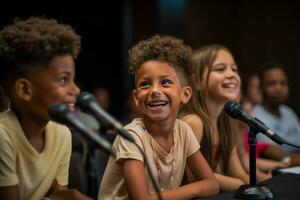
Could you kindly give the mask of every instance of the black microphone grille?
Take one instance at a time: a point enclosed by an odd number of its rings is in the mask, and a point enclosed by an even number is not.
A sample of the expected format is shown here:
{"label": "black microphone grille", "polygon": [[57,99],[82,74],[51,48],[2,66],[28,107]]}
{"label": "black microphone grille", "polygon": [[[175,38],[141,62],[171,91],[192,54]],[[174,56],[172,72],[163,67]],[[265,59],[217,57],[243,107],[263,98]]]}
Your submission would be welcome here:
{"label": "black microphone grille", "polygon": [[233,118],[239,118],[241,113],[245,110],[243,109],[242,105],[237,102],[233,101],[227,101],[225,104],[224,108],[227,114]]}
{"label": "black microphone grille", "polygon": [[87,110],[88,108],[88,104],[91,102],[96,102],[96,100],[94,96],[88,92],[81,92],[77,99],[77,103],[80,108],[84,110]]}
{"label": "black microphone grille", "polygon": [[60,123],[65,123],[65,115],[69,112],[68,105],[60,103],[55,103],[51,105],[50,105],[48,109],[48,112],[52,120],[53,120]]}

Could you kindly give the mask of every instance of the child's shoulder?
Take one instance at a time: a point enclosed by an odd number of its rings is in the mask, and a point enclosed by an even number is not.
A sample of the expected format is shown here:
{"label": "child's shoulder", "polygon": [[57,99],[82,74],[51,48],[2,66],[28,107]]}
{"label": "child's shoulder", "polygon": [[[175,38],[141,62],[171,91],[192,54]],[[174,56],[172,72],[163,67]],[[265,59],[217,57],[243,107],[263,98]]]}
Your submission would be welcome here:
{"label": "child's shoulder", "polygon": [[187,114],[179,118],[182,120],[191,125],[199,125],[197,126],[201,125],[202,127],[203,123],[203,122],[201,118],[196,114]]}
{"label": "child's shoulder", "polygon": [[47,125],[46,126],[46,130],[47,132],[51,131],[59,133],[61,135],[67,136],[71,135],[71,131],[70,130],[67,126],[53,121],[49,121]]}
{"label": "child's shoulder", "polygon": [[144,124],[141,118],[136,118],[131,121],[131,122],[124,126],[124,129],[130,133],[134,132],[135,134],[140,135],[144,134],[146,131]]}
{"label": "child's shoulder", "polygon": [[191,126],[190,128],[189,122],[188,124],[185,120],[181,119],[176,119],[175,125],[174,126],[175,130],[177,130],[179,132],[187,132],[191,131]]}
{"label": "child's shoulder", "polygon": [[19,124],[18,120],[15,115],[11,110],[6,110],[8,111],[1,112],[0,115],[0,125],[1,129],[7,129],[5,128],[11,129],[9,128],[14,128],[18,127],[18,122]]}
{"label": "child's shoulder", "polygon": [[20,125],[17,123],[19,123],[15,115],[12,111],[8,110],[7,111],[1,112],[0,115],[0,145],[2,145],[2,147],[5,143],[13,146],[14,142],[18,137],[18,132],[20,129]]}

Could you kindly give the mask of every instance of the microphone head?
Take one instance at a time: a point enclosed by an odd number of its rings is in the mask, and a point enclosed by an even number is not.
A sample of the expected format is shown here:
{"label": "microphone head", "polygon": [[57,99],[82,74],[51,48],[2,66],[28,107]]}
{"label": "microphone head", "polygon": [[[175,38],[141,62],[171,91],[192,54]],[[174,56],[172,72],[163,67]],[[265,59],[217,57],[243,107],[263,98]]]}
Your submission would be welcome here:
{"label": "microphone head", "polygon": [[50,105],[48,109],[48,112],[52,120],[63,124],[66,123],[66,116],[69,112],[68,105],[60,103],[56,103],[51,105]]}
{"label": "microphone head", "polygon": [[87,92],[81,92],[77,99],[77,105],[84,111],[88,111],[89,109],[89,104],[92,102],[96,102],[96,101],[95,97],[91,94]]}
{"label": "microphone head", "polygon": [[244,112],[244,107],[243,109],[242,105],[237,102],[233,101],[227,101],[225,104],[224,108],[227,114],[233,118],[239,118],[242,113]]}

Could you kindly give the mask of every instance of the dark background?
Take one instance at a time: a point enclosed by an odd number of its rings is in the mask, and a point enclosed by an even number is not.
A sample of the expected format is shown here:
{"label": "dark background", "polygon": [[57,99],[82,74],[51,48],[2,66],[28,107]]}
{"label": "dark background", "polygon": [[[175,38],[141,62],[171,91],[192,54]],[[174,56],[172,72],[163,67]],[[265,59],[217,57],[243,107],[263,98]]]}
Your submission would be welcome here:
{"label": "dark background", "polygon": [[82,51],[77,61],[77,79],[82,89],[90,91],[95,85],[101,85],[108,88],[111,94],[112,104],[112,114],[118,117],[124,108],[123,102],[129,91],[132,81],[127,71],[127,50],[138,41],[155,34],[169,34],[182,38],[195,49],[204,45],[218,43],[229,47],[233,52],[241,72],[242,80],[259,66],[269,60],[279,62],[287,66],[290,88],[290,96],[288,102],[299,114],[300,110],[298,86],[300,82],[299,74],[300,16],[299,7],[297,1],[285,1],[265,0],[261,1],[231,0],[154,0],[150,1],[132,0],[93,1],[61,2],[47,0],[38,2],[14,2],[10,1],[0,7],[0,28],[13,22],[14,17],[25,19],[30,16],[39,16],[43,15],[55,18],[62,22],[69,24],[82,36]]}

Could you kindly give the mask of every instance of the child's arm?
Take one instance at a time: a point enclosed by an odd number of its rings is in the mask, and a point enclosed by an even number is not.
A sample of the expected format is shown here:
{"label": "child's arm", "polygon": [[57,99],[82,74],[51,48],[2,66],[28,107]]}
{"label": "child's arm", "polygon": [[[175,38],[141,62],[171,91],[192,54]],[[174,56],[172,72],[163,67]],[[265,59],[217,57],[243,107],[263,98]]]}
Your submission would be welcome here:
{"label": "child's arm", "polygon": [[151,198],[151,195],[148,188],[149,188],[146,178],[144,166],[143,162],[138,160],[132,159],[125,159],[127,160],[123,160],[123,163],[119,162],[122,167],[127,188],[130,199],[135,200],[142,200],[159,199],[157,198]]}
{"label": "child's arm", "polygon": [[[223,175],[216,173],[215,172],[215,176],[220,186],[220,190],[223,191],[231,191],[238,188],[239,186],[249,182],[247,173],[243,169],[237,154],[237,150],[234,150],[230,158],[229,163],[229,169],[231,168],[233,169],[229,171],[233,171],[230,176]],[[196,137],[196,138],[199,142],[199,144],[202,139],[203,133],[203,124],[202,120],[196,115],[194,114],[190,114],[183,117],[182,120],[186,121],[191,127]],[[189,170],[187,170],[189,180],[191,180],[191,175],[189,174]],[[236,167],[234,163],[236,163]],[[232,176],[234,177],[229,177]]]}
{"label": "child's arm", "polygon": [[52,200],[69,200],[67,199],[74,200],[90,200],[92,199],[88,197],[79,192],[78,190],[74,189],[69,189],[69,191],[67,185],[63,186],[57,183],[57,180],[54,180],[49,190],[45,196],[50,198]]}
{"label": "child's arm", "polygon": [[240,186],[244,184],[245,183],[241,180],[237,178],[232,177],[217,173],[215,173],[215,176],[220,186],[220,190],[224,192],[231,191],[238,189]]}
{"label": "child's arm", "polygon": [[195,192],[195,197],[204,197],[213,195],[218,193],[219,191],[219,185],[212,171],[204,157],[200,151],[196,151],[196,152],[187,158],[187,165],[196,181],[185,186],[187,187],[191,187],[190,189]]}
{"label": "child's arm", "polygon": [[19,195],[18,186],[16,185],[14,186],[10,186],[0,187],[0,199],[3,200],[19,200]]}
{"label": "child's arm", "polygon": [[52,200],[92,200],[92,199],[84,195],[77,190],[75,189],[68,189],[70,190],[65,189],[63,190],[56,190],[48,197]]}
{"label": "child's arm", "polygon": [[[212,195],[218,193],[218,184],[215,179],[212,172],[201,153],[198,151],[193,154],[187,158],[187,164],[190,168],[194,175],[198,181],[191,183],[175,189],[169,190],[164,191],[161,193],[164,200],[183,200]],[[128,192],[131,200],[157,200],[158,198],[157,194],[151,194],[148,188],[149,188],[146,178],[145,174],[144,165],[141,161],[132,159],[128,159],[123,162],[123,170]]]}
{"label": "child's arm", "polygon": [[277,168],[282,168],[286,167],[283,163],[278,161],[267,159],[260,158],[256,160],[257,167],[261,170],[264,171],[271,171]]}
{"label": "child's arm", "polygon": [[[13,144],[11,140],[8,136],[9,135],[1,126],[0,131],[0,185],[1,183],[0,190],[0,199],[7,200],[16,200],[20,199],[19,192],[18,183],[18,179],[15,171],[16,167],[16,162],[15,157],[16,159],[15,149]],[[10,185],[3,185],[4,183]]]}
{"label": "child's arm", "polygon": [[237,189],[242,185],[249,182],[249,177],[244,169],[240,160],[237,153],[236,146],[233,150],[229,159],[228,165],[228,175],[221,174],[217,173],[215,173],[215,176],[220,186],[221,191],[232,191]]}
{"label": "child's arm", "polygon": [[231,154],[229,158],[228,167],[228,175],[232,177],[240,179],[244,184],[249,183],[249,177],[246,172],[242,166],[242,165],[237,152],[237,148],[235,147],[234,147]]}

